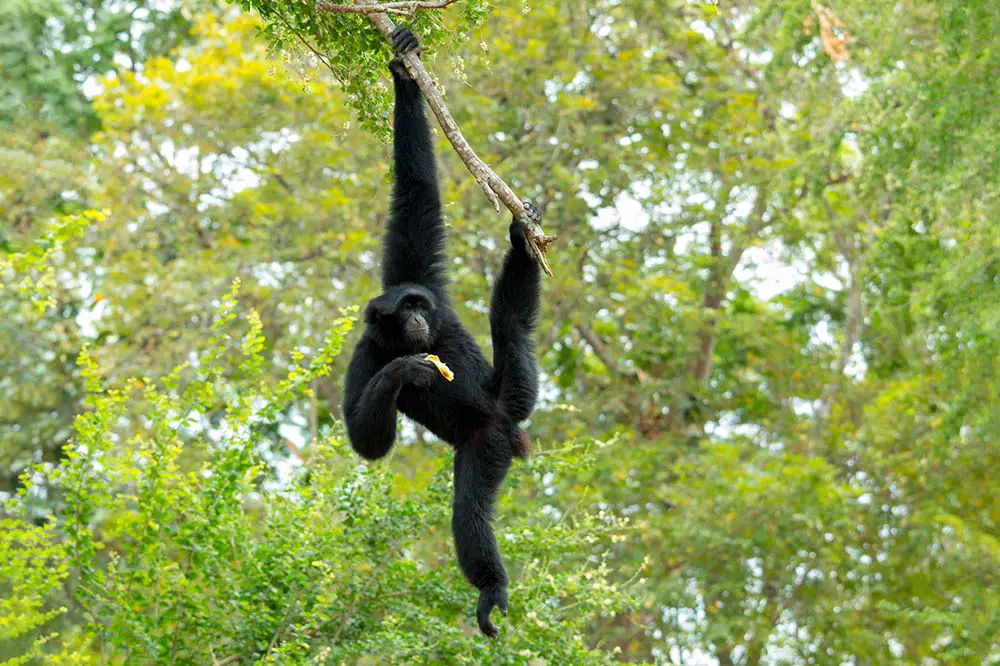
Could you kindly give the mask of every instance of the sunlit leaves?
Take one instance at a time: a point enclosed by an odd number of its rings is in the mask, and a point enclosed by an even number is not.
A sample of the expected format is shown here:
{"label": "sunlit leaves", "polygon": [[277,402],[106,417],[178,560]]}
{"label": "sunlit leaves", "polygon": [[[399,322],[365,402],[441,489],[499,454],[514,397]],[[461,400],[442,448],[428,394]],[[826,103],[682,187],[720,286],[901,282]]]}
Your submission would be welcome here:
{"label": "sunlit leaves", "polygon": [[[589,620],[630,608],[629,586],[615,586],[602,544],[629,534],[628,520],[609,512],[582,511],[557,521],[538,506],[522,509],[505,500],[498,530],[507,556],[520,572],[511,590],[515,602],[501,642],[485,641],[474,627],[474,592],[449,557],[441,558],[439,540],[450,537],[450,462],[442,460],[426,483],[400,497],[391,467],[362,465],[334,438],[311,442],[305,465],[288,470],[285,480],[266,480],[267,424],[328,370],[352,324],[349,317],[334,322],[322,347],[276,383],[268,379],[259,317],[253,311],[241,317],[235,284],[215,314],[210,349],[195,362],[196,374],[184,381],[177,370],[159,382],[140,378],[107,388],[93,357],[84,351],[80,359],[89,392],[88,409],[78,416],[66,463],[51,475],[65,502],[56,528],[32,529],[12,520],[0,523],[0,552],[16,577],[11,591],[0,598],[0,638],[29,634],[62,611],[41,606],[72,568],[75,579],[68,590],[87,614],[81,629],[102,655],[125,659],[132,653],[153,661],[224,659],[231,655],[272,663],[357,659],[374,653],[391,662],[429,651],[452,662],[483,663],[513,653],[524,659],[554,658],[573,664],[609,664],[611,656],[590,646],[584,636]],[[588,441],[547,451],[528,465],[528,474],[544,475],[587,466],[607,443]],[[235,360],[255,387],[232,393],[218,383],[225,367]],[[586,552],[595,552],[596,566],[561,567]],[[211,425],[220,392],[225,404],[225,419]],[[15,513],[37,486],[31,486],[7,508]],[[230,338],[242,341],[234,360]]]}
{"label": "sunlit leaves", "polygon": [[76,215],[65,216],[54,223],[26,249],[8,254],[0,254],[0,276],[6,279],[0,283],[0,290],[7,288],[8,281],[25,296],[33,300],[39,312],[55,305],[51,292],[55,284],[56,276],[51,260],[55,253],[69,251],[72,240],[81,236],[88,227],[105,219],[106,215],[102,212],[90,210]]}

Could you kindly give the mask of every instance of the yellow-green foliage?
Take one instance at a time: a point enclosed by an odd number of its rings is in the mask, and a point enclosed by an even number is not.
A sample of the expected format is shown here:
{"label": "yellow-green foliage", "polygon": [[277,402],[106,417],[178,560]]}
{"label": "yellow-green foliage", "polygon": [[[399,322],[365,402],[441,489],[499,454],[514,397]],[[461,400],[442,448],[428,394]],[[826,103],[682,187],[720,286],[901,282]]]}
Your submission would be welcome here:
{"label": "yellow-green foliage", "polygon": [[[585,640],[587,623],[602,613],[620,612],[629,604],[625,588],[611,584],[607,544],[629,532],[626,522],[608,513],[580,512],[563,520],[545,516],[538,504],[522,511],[504,505],[498,531],[514,573],[512,615],[504,621],[503,642],[485,641],[474,626],[475,593],[440,544],[450,538],[451,473],[446,459],[428,479],[399,494],[391,467],[363,465],[333,437],[311,444],[307,462],[276,483],[269,473],[274,433],[267,428],[294,400],[308,394],[312,382],[327,372],[353,322],[349,315],[334,322],[320,350],[297,356],[297,365],[278,383],[268,382],[260,318],[251,311],[243,324],[238,319],[237,284],[218,310],[208,351],[193,363],[193,378],[181,380],[182,367],[158,382],[136,378],[116,388],[105,388],[93,358],[84,350],[79,360],[88,388],[88,411],[78,416],[66,463],[51,473],[52,487],[63,497],[57,527],[20,527],[0,540],[0,555],[14,552],[12,571],[19,579],[0,606],[0,625],[21,636],[39,629],[61,611],[42,608],[70,570],[74,575],[68,590],[84,613],[83,634],[104,657],[129,663],[206,663],[226,659],[240,663],[338,663],[371,654],[381,661],[491,663],[501,655],[517,655],[517,662],[543,657],[556,663],[599,664],[611,659]],[[604,443],[580,443],[541,456],[513,476],[538,475],[572,466],[583,469]],[[226,364],[237,364],[253,388],[231,393],[219,379]],[[55,652],[60,641],[49,635]]]}
{"label": "yellow-green foliage", "polygon": [[[52,294],[56,280],[56,271],[52,263],[53,255],[68,250],[68,242],[83,235],[87,227],[105,219],[105,213],[88,209],[78,214],[62,216],[51,224],[27,249],[0,256],[0,277],[6,273],[13,277],[11,281],[21,294],[30,297],[39,313],[55,304]],[[0,291],[8,284],[6,280],[0,280]]]}

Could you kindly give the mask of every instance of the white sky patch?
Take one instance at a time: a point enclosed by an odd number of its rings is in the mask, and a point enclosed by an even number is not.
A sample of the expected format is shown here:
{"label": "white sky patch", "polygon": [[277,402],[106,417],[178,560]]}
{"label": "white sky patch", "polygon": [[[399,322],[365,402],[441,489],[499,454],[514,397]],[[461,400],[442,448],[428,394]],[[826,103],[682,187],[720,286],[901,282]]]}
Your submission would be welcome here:
{"label": "white sky patch", "polygon": [[279,426],[278,431],[281,436],[300,448],[306,444],[306,433],[302,426],[291,423],[284,423]]}
{"label": "white sky patch", "polygon": [[[632,232],[637,232],[649,225],[649,216],[641,202],[631,193],[623,193],[617,197],[616,206],[600,208],[591,222],[593,228],[601,230],[608,229],[616,226]],[[644,184],[637,184],[635,189],[639,190],[639,197],[643,196],[643,189],[648,196],[649,186]],[[587,197],[596,203],[596,197]]]}
{"label": "white sky patch", "polygon": [[699,19],[691,22],[689,27],[694,31],[700,34],[709,40],[714,40],[715,36],[715,33],[705,21]]}
{"label": "white sky patch", "polygon": [[82,83],[81,88],[83,95],[89,99],[93,99],[104,90],[104,86],[98,82],[97,77],[90,76]]}
{"label": "white sky patch", "polygon": [[779,241],[771,241],[760,247],[751,247],[745,251],[739,265],[734,273],[734,279],[749,286],[752,291],[758,298],[767,301],[789,291],[806,282],[808,278],[808,266],[804,264],[798,265],[790,265],[778,259],[782,246]]}
{"label": "white sky patch", "polygon": [[755,66],[764,66],[770,63],[773,59],[773,53],[769,51],[759,53],[751,51],[747,49],[744,49],[740,52],[745,55],[745,58],[748,63]]}
{"label": "white sky patch", "polygon": [[864,78],[858,69],[853,68],[840,72],[839,77],[843,94],[848,98],[855,99],[861,96],[869,89],[870,85]]}
{"label": "white sky patch", "polygon": [[112,61],[116,68],[126,70],[131,70],[133,66],[133,62],[131,58],[123,53],[117,53],[112,57]]}
{"label": "white sky patch", "polygon": [[844,369],[844,373],[848,376],[856,380],[863,380],[866,376],[868,364],[862,352],[860,343],[855,343]]}
{"label": "white sky patch", "polygon": [[580,71],[575,74],[573,78],[566,87],[566,91],[579,92],[585,89],[592,82],[592,76],[584,71]]}
{"label": "white sky patch", "polygon": [[107,301],[102,301],[91,307],[83,307],[74,319],[79,328],[81,336],[91,339],[96,339],[98,335],[97,325],[102,318],[107,313],[108,305]]}
{"label": "white sky patch", "polygon": [[791,400],[792,408],[795,414],[800,417],[810,417],[814,415],[816,411],[816,402],[793,397]]}
{"label": "white sky patch", "polygon": [[819,321],[811,333],[810,338],[811,343],[818,345],[824,345],[831,346],[835,344],[836,340],[830,330],[829,321]]}
{"label": "white sky patch", "polygon": [[714,437],[721,438],[744,437],[755,439],[761,435],[762,431],[761,427],[755,424],[741,422],[739,416],[733,412],[722,412],[715,422],[710,422],[706,424],[706,431]]}
{"label": "white sky patch", "polygon": [[793,54],[793,61],[800,67],[805,68],[819,56],[819,47],[818,43],[805,44],[801,54]]}
{"label": "white sky patch", "polygon": [[546,80],[543,84],[543,91],[548,102],[554,105],[558,100],[558,95],[560,91],[560,86],[556,81],[550,80]]}

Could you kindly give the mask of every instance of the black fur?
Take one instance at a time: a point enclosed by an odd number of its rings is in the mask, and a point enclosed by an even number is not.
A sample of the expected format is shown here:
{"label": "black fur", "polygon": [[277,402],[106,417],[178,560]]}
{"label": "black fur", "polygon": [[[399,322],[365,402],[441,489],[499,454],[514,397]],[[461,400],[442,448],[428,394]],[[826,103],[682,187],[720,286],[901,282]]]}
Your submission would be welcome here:
{"label": "black fur", "polygon": [[[537,397],[537,372],[532,337],[539,306],[540,268],[528,251],[523,220],[510,223],[510,245],[492,293],[490,317],[494,355],[492,367],[458,318],[446,292],[444,234],[432,142],[419,89],[398,57],[390,63],[395,85],[394,183],[390,221],[385,238],[382,268],[383,294],[369,303],[365,318],[365,331],[355,350],[348,369],[343,410],[352,446],[362,456],[372,461],[387,455],[395,439],[397,409],[455,447],[454,476],[453,532],[459,565],[468,580],[480,590],[476,619],[483,633],[495,638],[499,632],[489,619],[494,606],[507,613],[507,578],[491,523],[496,495],[514,457],[526,457],[529,443],[518,423],[530,415]],[[411,32],[400,27],[392,37],[397,56],[420,49]],[[448,383],[424,357],[425,353],[435,353],[454,371],[454,381]],[[529,205],[529,218],[539,213]],[[427,331],[413,321],[424,320]]]}

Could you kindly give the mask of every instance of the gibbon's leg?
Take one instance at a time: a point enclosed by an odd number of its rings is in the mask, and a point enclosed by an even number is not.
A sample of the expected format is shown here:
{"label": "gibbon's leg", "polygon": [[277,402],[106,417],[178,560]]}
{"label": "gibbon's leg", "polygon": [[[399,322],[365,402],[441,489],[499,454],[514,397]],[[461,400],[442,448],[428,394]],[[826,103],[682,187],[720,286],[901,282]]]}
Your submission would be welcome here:
{"label": "gibbon's leg", "polygon": [[494,427],[490,434],[457,447],[454,462],[454,494],[452,526],[459,565],[467,579],[480,590],[477,612],[478,626],[489,637],[499,636],[499,630],[490,620],[490,613],[496,606],[506,616],[508,603],[507,594],[508,576],[502,561],[491,522],[498,490],[511,464],[510,445],[502,440],[504,434]]}

